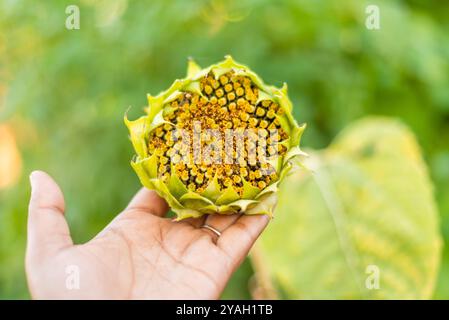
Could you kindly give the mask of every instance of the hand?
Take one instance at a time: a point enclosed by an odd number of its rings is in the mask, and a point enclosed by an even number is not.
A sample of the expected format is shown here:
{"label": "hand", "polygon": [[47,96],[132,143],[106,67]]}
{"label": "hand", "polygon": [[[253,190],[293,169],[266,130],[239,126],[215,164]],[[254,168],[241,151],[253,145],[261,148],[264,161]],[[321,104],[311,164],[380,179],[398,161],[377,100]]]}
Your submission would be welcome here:
{"label": "hand", "polygon": [[[95,238],[84,244],[74,245],[64,215],[64,201],[62,193],[57,184],[44,172],[36,171],[30,176],[32,191],[29,209],[27,250],[26,255],[26,270],[28,283],[32,297],[36,299],[215,299],[219,297],[231,275],[247,255],[252,245],[270,220],[267,216],[242,216],[238,215],[224,216],[213,215],[196,219],[188,219],[178,222],[164,217],[168,209],[167,203],[154,192],[146,189],[140,190],[131,201],[126,209],[121,213],[102,231]],[[221,237],[206,228],[201,228],[207,218],[207,224],[220,231]]]}

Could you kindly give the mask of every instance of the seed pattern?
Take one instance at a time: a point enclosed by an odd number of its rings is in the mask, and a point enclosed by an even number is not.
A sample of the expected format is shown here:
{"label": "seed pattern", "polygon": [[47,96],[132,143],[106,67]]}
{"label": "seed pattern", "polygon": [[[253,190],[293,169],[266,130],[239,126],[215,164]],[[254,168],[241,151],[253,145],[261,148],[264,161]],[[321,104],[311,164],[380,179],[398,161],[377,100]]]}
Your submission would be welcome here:
{"label": "seed pattern", "polygon": [[[278,179],[275,168],[265,161],[258,161],[264,153],[267,158],[285,154],[286,148],[281,142],[288,139],[288,135],[282,127],[278,118],[285,112],[275,101],[269,100],[258,101],[259,95],[259,89],[248,76],[237,75],[233,70],[217,77],[211,72],[199,80],[201,94],[189,92],[184,92],[167,106],[170,111],[164,115],[164,119],[172,124],[165,123],[153,130],[147,138],[149,153],[158,155],[158,175],[165,181],[169,180],[171,174],[176,174],[189,190],[200,193],[204,191],[215,176],[222,190],[232,185],[241,196],[243,192],[243,180],[250,182],[253,186],[262,189]],[[210,157],[205,157],[199,162],[194,159],[194,145],[183,143],[183,137],[179,129],[183,129],[192,136],[200,131],[200,144],[202,149],[221,143],[223,147],[218,151],[212,149]],[[224,139],[228,131],[242,132],[246,129],[251,129],[241,142],[236,138],[232,140],[232,144],[227,146],[233,149],[227,149],[225,144],[230,141]],[[210,129],[220,133],[218,137],[211,134],[206,129]],[[232,163],[224,160],[231,158]]]}

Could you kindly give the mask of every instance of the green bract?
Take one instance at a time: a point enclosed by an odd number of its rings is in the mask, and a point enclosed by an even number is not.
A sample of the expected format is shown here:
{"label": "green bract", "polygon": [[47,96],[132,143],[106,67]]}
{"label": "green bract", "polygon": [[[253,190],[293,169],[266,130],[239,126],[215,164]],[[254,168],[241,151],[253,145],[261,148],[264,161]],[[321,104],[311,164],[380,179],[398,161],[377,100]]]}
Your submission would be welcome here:
{"label": "green bract", "polygon": [[[186,78],[175,80],[171,87],[155,96],[148,95],[148,105],[145,115],[134,121],[125,119],[136,154],[131,163],[144,186],[155,191],[166,200],[178,218],[198,217],[204,214],[231,214],[236,213],[272,215],[277,199],[276,193],[280,182],[294,164],[293,159],[304,154],[299,147],[300,139],[306,125],[299,126],[292,116],[292,104],[287,95],[287,85],[281,88],[265,85],[261,79],[246,66],[237,63],[228,55],[224,61],[202,69],[190,59]],[[241,133],[244,138],[240,145],[237,136]]]}

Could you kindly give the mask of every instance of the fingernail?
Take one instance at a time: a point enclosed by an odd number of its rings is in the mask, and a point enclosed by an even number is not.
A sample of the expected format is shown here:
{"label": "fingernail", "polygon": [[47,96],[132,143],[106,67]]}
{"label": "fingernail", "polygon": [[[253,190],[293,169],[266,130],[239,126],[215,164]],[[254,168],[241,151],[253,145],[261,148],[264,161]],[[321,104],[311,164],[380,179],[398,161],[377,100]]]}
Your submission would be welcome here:
{"label": "fingernail", "polygon": [[31,172],[30,176],[29,176],[31,188],[33,190],[34,187],[35,189],[36,183],[36,175],[37,171],[32,171],[34,172]]}

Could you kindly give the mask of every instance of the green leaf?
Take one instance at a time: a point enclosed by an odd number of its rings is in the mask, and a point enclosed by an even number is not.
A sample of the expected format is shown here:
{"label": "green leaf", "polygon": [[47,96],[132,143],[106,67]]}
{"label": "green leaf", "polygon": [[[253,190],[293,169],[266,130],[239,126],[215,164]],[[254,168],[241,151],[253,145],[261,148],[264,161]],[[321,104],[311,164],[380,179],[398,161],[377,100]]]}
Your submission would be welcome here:
{"label": "green leaf", "polygon": [[256,106],[259,102],[266,100],[272,100],[272,96],[261,90],[259,92],[258,98],[256,102]]}
{"label": "green leaf", "polygon": [[184,207],[197,210],[201,208],[209,205],[213,205],[213,202],[206,198],[194,192],[190,191],[189,191],[180,198],[179,200],[183,205]]}
{"label": "green leaf", "polygon": [[201,96],[203,96],[203,94],[200,88],[200,83],[197,81],[193,82],[191,82],[185,86],[184,90],[190,92],[195,93]]}
{"label": "green leaf", "polygon": [[235,209],[237,213],[238,212],[244,212],[251,207],[257,204],[259,202],[255,200],[251,200],[239,199],[241,200],[237,200],[229,204],[228,206]]}
{"label": "green leaf", "polygon": [[183,92],[179,90],[175,90],[169,94],[163,101],[163,105],[165,105],[177,99],[182,95],[183,95]]}
{"label": "green leaf", "polygon": [[[306,163],[313,173],[301,171],[286,178],[283,183],[279,195],[279,205],[275,213],[275,218],[259,241],[253,256],[253,262],[261,283],[271,283],[277,290],[277,296],[296,299],[350,299],[398,299],[411,298],[426,299],[431,297],[435,284],[441,252],[441,238],[439,230],[438,214],[432,192],[433,188],[415,138],[409,130],[399,122],[383,118],[368,118],[357,122],[344,130],[327,150],[313,153]],[[379,288],[375,290],[377,270]]]}
{"label": "green leaf", "polygon": [[175,165],[171,164],[171,171],[175,174],[171,174],[169,179],[168,188],[170,190],[174,197],[178,199],[188,192],[188,188],[184,185],[175,172],[174,166]]}
{"label": "green leaf", "polygon": [[164,124],[167,124],[174,125],[170,122],[165,120],[163,116],[164,114],[164,110],[160,110],[155,116],[152,121],[147,130],[150,132],[154,130],[156,128]]}
{"label": "green leaf", "polygon": [[225,205],[237,200],[240,198],[238,193],[236,191],[231,185],[224,190],[223,191],[216,201],[216,204],[221,205]]}
{"label": "green leaf", "polygon": [[215,172],[214,177],[209,183],[206,188],[201,195],[213,201],[217,200],[221,193],[220,186],[218,182],[218,178],[216,173]]}
{"label": "green leaf", "polygon": [[256,197],[257,201],[258,200],[264,197],[265,195],[278,192],[279,189],[278,185],[279,187],[280,180],[271,184],[260,192]]}
{"label": "green leaf", "polygon": [[154,186],[151,182],[149,177],[148,174],[144,168],[141,161],[131,161],[131,165],[132,167],[135,171],[142,185],[149,189],[153,189],[155,187]]}
{"label": "green leaf", "polygon": [[243,194],[242,198],[245,199],[254,199],[254,198],[260,191],[260,189],[254,186],[244,178],[243,179]]}
{"label": "green leaf", "polygon": [[125,125],[127,126],[130,134],[130,139],[138,156],[144,158],[148,155],[147,147],[145,141],[146,128],[149,124],[147,118],[143,116],[136,120],[132,121],[127,118],[127,115],[125,115],[124,118]]}
{"label": "green leaf", "polygon": [[282,107],[287,111],[290,113],[291,112],[293,107],[292,103],[288,97],[287,90],[288,92],[288,88],[287,83],[284,83],[282,88],[281,89],[277,89],[277,88],[273,90],[273,93]]}
{"label": "green leaf", "polygon": [[147,95],[148,105],[146,111],[148,115],[148,121],[151,122],[158,112],[159,113],[162,109],[164,97],[163,95],[153,96],[149,94]]}
{"label": "green leaf", "polygon": [[201,67],[191,58],[189,58],[188,63],[187,73],[187,77],[192,77],[200,71],[201,71]]}
{"label": "green leaf", "polygon": [[266,193],[258,198],[257,200],[259,201],[256,205],[252,206],[245,211],[245,214],[250,215],[256,215],[265,214],[271,217],[276,206],[278,200],[277,195],[275,192],[269,192],[271,193]]}

